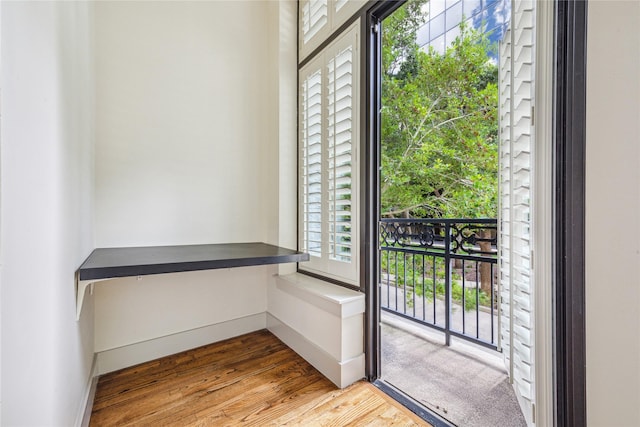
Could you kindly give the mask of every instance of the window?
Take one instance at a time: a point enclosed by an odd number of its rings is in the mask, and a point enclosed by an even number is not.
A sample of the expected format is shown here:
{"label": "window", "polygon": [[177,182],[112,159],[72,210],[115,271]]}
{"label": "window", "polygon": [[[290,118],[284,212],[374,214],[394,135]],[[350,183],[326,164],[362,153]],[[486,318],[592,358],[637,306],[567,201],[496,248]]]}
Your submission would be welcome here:
{"label": "window", "polygon": [[309,253],[311,258],[309,262],[300,264],[300,269],[333,278],[356,286],[358,277],[358,179],[359,174],[357,157],[358,145],[358,63],[359,57],[358,40],[359,24],[355,23],[299,71],[299,107],[300,157],[299,183],[300,249]]}
{"label": "window", "polygon": [[301,0],[299,10],[299,19],[300,59],[304,59],[336,30],[353,16],[366,2],[366,0]]}

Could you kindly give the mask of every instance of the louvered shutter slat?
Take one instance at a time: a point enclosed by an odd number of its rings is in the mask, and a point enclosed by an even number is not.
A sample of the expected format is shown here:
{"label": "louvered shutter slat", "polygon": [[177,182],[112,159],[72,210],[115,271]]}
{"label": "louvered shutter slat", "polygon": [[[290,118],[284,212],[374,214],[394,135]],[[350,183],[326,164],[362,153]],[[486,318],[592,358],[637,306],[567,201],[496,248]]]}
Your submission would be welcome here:
{"label": "louvered shutter slat", "polygon": [[[528,423],[532,425],[533,383],[534,376],[533,367],[533,287],[531,270],[531,187],[533,127],[531,117],[534,89],[533,79],[534,61],[534,3],[530,1],[513,2],[512,18],[499,47],[499,99],[500,173],[500,251],[501,263],[500,272],[501,318],[501,341],[518,399]],[[513,317],[509,319],[509,313],[513,313]]]}

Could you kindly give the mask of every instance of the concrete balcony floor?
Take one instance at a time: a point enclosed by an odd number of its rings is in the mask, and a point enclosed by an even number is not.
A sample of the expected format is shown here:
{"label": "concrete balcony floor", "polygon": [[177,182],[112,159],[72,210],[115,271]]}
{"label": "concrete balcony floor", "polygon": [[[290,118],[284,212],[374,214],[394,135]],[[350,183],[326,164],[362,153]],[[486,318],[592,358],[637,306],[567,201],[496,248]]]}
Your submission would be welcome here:
{"label": "concrete balcony floor", "polygon": [[450,347],[444,346],[444,334],[386,312],[381,313],[382,350],[382,379],[399,389],[434,412],[456,425],[463,427],[524,427],[526,424],[507,376],[501,354],[454,338]]}

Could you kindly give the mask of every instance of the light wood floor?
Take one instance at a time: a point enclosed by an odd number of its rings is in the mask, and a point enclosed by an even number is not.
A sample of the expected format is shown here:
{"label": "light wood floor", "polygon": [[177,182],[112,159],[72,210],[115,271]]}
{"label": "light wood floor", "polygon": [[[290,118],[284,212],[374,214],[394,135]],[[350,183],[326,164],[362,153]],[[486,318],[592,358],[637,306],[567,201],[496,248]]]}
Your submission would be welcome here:
{"label": "light wood floor", "polygon": [[259,331],[104,375],[99,379],[90,426],[124,426],[131,425],[176,426],[267,425],[342,426],[353,425],[404,426],[429,425],[369,383],[362,381],[342,390],[338,388],[268,331]]}

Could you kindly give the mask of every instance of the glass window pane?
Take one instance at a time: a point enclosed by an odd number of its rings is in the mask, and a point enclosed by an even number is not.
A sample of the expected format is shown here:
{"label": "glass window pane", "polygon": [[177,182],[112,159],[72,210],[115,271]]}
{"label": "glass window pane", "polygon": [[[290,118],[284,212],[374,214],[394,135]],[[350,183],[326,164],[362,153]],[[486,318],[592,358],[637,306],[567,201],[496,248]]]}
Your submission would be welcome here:
{"label": "glass window pane", "polygon": [[456,37],[460,36],[460,28],[461,27],[457,26],[447,32],[446,35],[446,45],[447,47],[451,46]]}
{"label": "glass window pane", "polygon": [[481,7],[481,0],[464,0],[463,3],[463,12],[465,16],[465,17],[469,18],[480,11]]}
{"label": "glass window pane", "polygon": [[446,0],[446,8],[450,8],[452,6],[456,3],[462,0]]}
{"label": "glass window pane", "polygon": [[430,40],[429,33],[429,29],[430,25],[428,21],[418,29],[417,34],[416,40],[417,44],[421,47],[428,43]]}
{"label": "glass window pane", "polygon": [[446,29],[449,30],[454,27],[460,24],[462,20],[462,3],[458,2],[452,7],[446,10]]}
{"label": "glass window pane", "polygon": [[510,3],[507,1],[500,1],[499,3],[495,3],[484,11],[482,15],[484,20],[485,30],[489,35],[489,39],[494,42],[502,39],[503,35],[504,25],[508,22],[510,15]]}
{"label": "glass window pane", "polygon": [[444,54],[445,50],[445,37],[446,36],[442,35],[441,36],[437,38],[430,43],[430,45],[436,52],[440,54]]}
{"label": "glass window pane", "polygon": [[429,18],[434,18],[445,10],[446,7],[445,0],[431,0],[429,1],[430,7],[430,11]]}
{"label": "glass window pane", "polygon": [[434,40],[433,39],[443,34],[445,30],[445,14],[441,14],[434,18],[430,20],[430,39]]}
{"label": "glass window pane", "polygon": [[474,18],[469,18],[465,21],[467,29],[472,28],[477,29],[476,22],[475,24]]}

